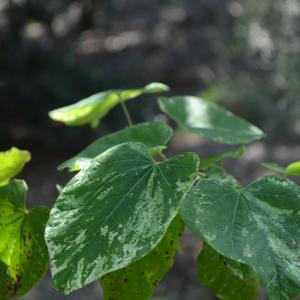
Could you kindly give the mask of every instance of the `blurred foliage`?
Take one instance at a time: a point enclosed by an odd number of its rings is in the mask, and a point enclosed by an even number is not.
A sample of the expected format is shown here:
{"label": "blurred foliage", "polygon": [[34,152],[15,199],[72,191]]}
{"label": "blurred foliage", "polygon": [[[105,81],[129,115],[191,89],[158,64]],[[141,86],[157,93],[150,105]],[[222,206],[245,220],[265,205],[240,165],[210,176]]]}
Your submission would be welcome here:
{"label": "blurred foliage", "polygon": [[263,2],[256,0],[248,0],[246,1],[231,1],[229,5],[229,11],[236,16],[235,25],[231,33],[230,41],[226,55],[227,65],[221,69],[214,83],[202,94],[212,101],[219,101],[231,106],[242,115],[247,117],[264,127],[267,132],[278,138],[282,137],[288,133],[289,137],[293,135],[299,138],[300,134],[300,125],[299,121],[300,109],[300,2],[293,0],[267,0]]}
{"label": "blurred foliage", "polygon": [[[298,95],[300,91],[300,3],[296,0],[196,0],[187,1],[181,0],[76,0],[0,0],[0,64],[1,120],[0,137],[3,141],[33,138],[45,140],[42,133],[47,136],[47,143],[53,143],[56,139],[46,112],[57,107],[70,104],[91,94],[110,88],[130,88],[146,84],[152,81],[160,81],[170,85],[174,92],[182,93],[204,91],[204,96],[224,103],[272,133],[283,136],[286,130],[298,136],[300,129],[299,117],[300,111]],[[138,120],[152,118],[154,111],[151,104],[139,102],[132,110]],[[106,125],[115,126],[122,119],[121,112],[115,111]],[[68,139],[69,130],[61,129],[60,134]]]}

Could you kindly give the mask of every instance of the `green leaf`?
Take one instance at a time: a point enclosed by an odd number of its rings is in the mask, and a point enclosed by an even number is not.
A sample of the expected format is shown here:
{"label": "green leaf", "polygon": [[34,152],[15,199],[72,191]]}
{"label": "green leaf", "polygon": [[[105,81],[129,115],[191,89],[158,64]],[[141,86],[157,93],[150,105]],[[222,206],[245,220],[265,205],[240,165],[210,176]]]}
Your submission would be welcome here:
{"label": "green leaf", "polygon": [[88,168],[81,170],[66,186],[60,194],[54,207],[51,212],[46,231],[46,236],[55,287],[67,293],[79,288],[111,272],[122,268],[143,257],[155,248],[164,235],[169,225],[178,212],[179,205],[192,183],[192,177],[197,171],[199,159],[196,154],[188,153],[163,162],[156,162],[149,156],[147,147],[140,143],[124,143],[109,149],[94,159]]}
{"label": "green leaf", "polygon": [[50,119],[61,122],[69,126],[79,126],[91,123],[92,127],[96,127],[101,119],[114,107],[120,103],[120,101],[126,101],[134,98],[139,96],[143,94],[147,94],[165,92],[169,90],[168,86],[161,83],[152,83],[140,89],[120,90],[110,90],[98,93],[93,95],[78,102],[74,104],[59,108],[49,112]]}
{"label": "green leaf", "polygon": [[219,299],[228,300],[251,300],[256,298],[260,290],[260,284],[259,279],[255,272],[248,266],[225,257],[220,254],[207,244],[205,242],[197,261],[197,265],[200,276],[200,283],[211,288]]}
{"label": "green leaf", "polygon": [[271,163],[265,162],[267,163],[261,163],[261,166],[264,168],[280,174],[284,174],[286,173],[286,169],[283,167],[282,167],[276,163]]}
{"label": "green leaf", "polygon": [[178,96],[180,97],[164,98],[160,98],[159,101],[160,109],[179,124],[183,128],[190,132],[207,138],[220,143],[227,144],[245,144],[261,138],[265,136],[263,132],[260,129],[241,118],[236,116],[226,109],[214,103],[205,101],[199,98],[190,96]]}
{"label": "green leaf", "polygon": [[262,279],[271,299],[276,300],[286,300],[293,299],[300,290],[300,187],[288,179],[275,176],[266,176],[258,179],[248,186],[244,188],[231,181],[224,181],[211,179],[200,181],[184,201],[182,205],[181,214],[187,226],[198,235],[202,236],[204,240],[219,252],[225,256],[252,266]]}
{"label": "green leaf", "polygon": [[244,146],[242,146],[234,150],[233,148],[233,150],[209,157],[201,160],[201,169],[205,170],[213,166],[213,164],[214,164],[225,159],[226,158],[231,158],[236,159],[244,155],[246,150]]}
{"label": "green leaf", "polygon": [[296,162],[295,162],[289,165],[288,166],[286,169],[286,174],[289,175],[300,176],[300,161]]}
{"label": "green leaf", "polygon": [[157,284],[162,278],[165,273],[173,266],[173,258],[177,250],[179,238],[184,228],[182,220],[177,216],[172,222],[165,235],[156,247],[147,255],[141,259],[120,270],[108,274],[102,277],[100,281],[104,292],[105,299],[110,300],[110,299],[119,300],[147,300],[153,292]]}
{"label": "green leaf", "polygon": [[25,210],[25,200],[27,189],[25,182],[20,180],[14,180],[9,184],[0,188],[0,263],[0,299],[7,299],[12,297],[24,295],[27,292],[39,281],[46,271],[48,260],[47,248],[44,239],[44,231],[48,216],[49,210],[44,207],[36,207],[29,211]]}
{"label": "green leaf", "polygon": [[215,164],[210,167],[206,169],[205,170],[205,174],[208,178],[221,179],[222,179],[227,176],[227,174],[223,165],[219,164]]}
{"label": "green leaf", "polygon": [[146,145],[149,149],[152,148],[164,145],[168,142],[172,134],[172,129],[168,126],[162,123],[156,122],[146,122],[148,123],[143,123],[133,126],[124,129],[100,138],[95,141],[78,154],[72,158],[62,164],[57,168],[60,170],[67,168],[72,171],[76,171],[88,165],[92,159],[108,149],[116,145],[126,142],[140,142]]}
{"label": "green leaf", "polygon": [[13,147],[9,150],[4,152],[0,152],[0,187],[9,183],[11,179],[12,178],[21,172],[25,164],[30,161],[31,157],[29,152],[27,151],[20,150],[17,148]]}

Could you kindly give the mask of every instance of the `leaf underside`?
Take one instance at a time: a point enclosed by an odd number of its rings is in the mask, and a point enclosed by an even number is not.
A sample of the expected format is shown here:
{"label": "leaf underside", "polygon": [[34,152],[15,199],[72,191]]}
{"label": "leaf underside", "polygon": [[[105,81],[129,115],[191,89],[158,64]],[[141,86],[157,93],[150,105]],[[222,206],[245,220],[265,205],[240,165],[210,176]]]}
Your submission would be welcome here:
{"label": "leaf underside", "polygon": [[72,171],[78,170],[82,168],[83,166],[87,166],[93,158],[94,158],[105,151],[114,146],[126,142],[140,142],[146,145],[149,149],[152,148],[164,145],[168,142],[172,134],[172,129],[168,126],[162,123],[156,122],[147,122],[132,126],[100,138],[95,141],[78,154],[65,162],[58,167],[59,171],[67,168]]}
{"label": "leaf underside", "polygon": [[187,225],[197,234],[201,236],[210,245],[225,256],[252,266],[260,276],[268,292],[270,299],[277,300],[291,300],[300,292],[300,258],[299,254],[300,244],[300,187],[287,179],[275,176],[266,176],[258,179],[245,188],[239,187],[229,181],[209,179],[200,181],[184,201],[181,210],[181,215]]}
{"label": "leaf underside", "polygon": [[260,129],[241,118],[235,115],[226,109],[214,103],[205,101],[199,98],[190,96],[180,96],[176,97],[166,98],[162,97],[159,100],[160,109],[176,122],[181,127],[192,133],[199,135],[220,143],[227,144],[245,144],[264,137],[264,133]]}
{"label": "leaf underside", "polygon": [[177,216],[172,222],[163,238],[155,248],[151,252],[141,259],[120,270],[108,274],[99,279],[104,292],[104,296],[106,300],[114,299],[115,300],[147,300],[152,294],[157,284],[166,272],[170,269],[173,264],[173,260],[177,249],[180,236],[184,228],[182,220]]}
{"label": "leaf underside", "polygon": [[170,89],[167,86],[161,83],[151,83],[144,87],[145,88],[126,90],[110,90],[102,92],[95,94],[76,103],[71,105],[56,109],[50,112],[49,113],[50,118],[56,121],[62,122],[66,125],[71,126],[81,126],[89,123],[92,127],[96,127],[101,119],[108,114],[111,109],[117,105],[122,101],[126,101],[137,97],[143,94],[148,94],[164,92],[168,91]]}
{"label": "leaf underside", "polygon": [[44,239],[44,230],[48,218],[49,210],[44,207],[36,207],[28,212],[25,208],[25,200],[27,189],[25,182],[18,180],[13,180],[10,184],[0,188],[0,286],[0,300],[9,299],[16,296],[21,296],[28,292],[42,277],[46,270],[48,262],[48,257],[46,245]]}
{"label": "leaf underside", "polygon": [[260,284],[259,279],[255,272],[246,265],[232,260],[225,257],[220,254],[207,244],[205,242],[197,261],[197,266],[200,277],[200,283],[211,288],[219,299],[226,300],[251,300],[256,298],[260,291]]}
{"label": "leaf underside", "polygon": [[94,159],[88,168],[81,170],[67,185],[60,194],[54,207],[51,211],[49,220],[46,230],[46,239],[50,256],[51,267],[55,287],[67,293],[80,288],[110,272],[123,268],[147,255],[155,247],[165,234],[169,225],[176,215],[180,204],[187,191],[191,186],[192,178],[198,168],[198,156],[191,153],[184,154],[164,162],[154,162],[148,153],[148,149],[145,145],[138,143],[125,143],[111,148]]}

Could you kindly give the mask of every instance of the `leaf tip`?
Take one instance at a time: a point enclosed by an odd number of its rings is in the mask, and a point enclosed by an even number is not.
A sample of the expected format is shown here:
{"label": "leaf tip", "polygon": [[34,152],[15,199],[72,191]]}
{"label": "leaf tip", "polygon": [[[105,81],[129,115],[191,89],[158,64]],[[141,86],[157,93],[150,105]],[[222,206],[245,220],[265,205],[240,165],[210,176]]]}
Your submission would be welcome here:
{"label": "leaf tip", "polygon": [[168,92],[170,89],[170,87],[165,84],[158,82],[155,82],[151,83],[145,86],[145,88],[144,88],[147,93],[155,93]]}

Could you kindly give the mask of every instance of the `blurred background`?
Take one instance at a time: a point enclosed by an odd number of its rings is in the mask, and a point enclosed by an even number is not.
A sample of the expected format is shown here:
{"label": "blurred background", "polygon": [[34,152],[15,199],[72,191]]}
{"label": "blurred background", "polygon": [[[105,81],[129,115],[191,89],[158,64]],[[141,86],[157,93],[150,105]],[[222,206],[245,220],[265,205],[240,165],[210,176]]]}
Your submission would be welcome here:
{"label": "blurred background", "polygon": [[[33,158],[22,175],[28,182],[30,189],[28,201],[29,205],[40,204],[52,205],[57,195],[55,183],[64,184],[71,175],[56,172],[56,165],[77,152],[97,137],[125,126],[126,122],[121,109],[116,107],[95,131],[88,127],[78,128],[68,128],[52,122],[48,117],[49,110],[75,102],[95,92],[112,88],[130,88],[139,87],[153,81],[158,81],[168,84],[172,90],[171,94],[193,94],[221,104],[265,130],[269,138],[250,145],[246,156],[237,162],[233,161],[226,162],[227,168],[243,183],[247,183],[257,176],[266,173],[258,165],[264,161],[273,161],[284,165],[300,159],[300,0],[295,0],[150,0],[76,0],[0,0],[0,151],[16,146],[31,151]],[[179,254],[173,270],[159,286],[155,300],[177,300],[214,299],[208,289],[199,286],[194,262],[201,244],[187,231],[182,240],[184,254]],[[24,299],[89,300],[100,299],[100,288],[95,284],[68,296],[54,291],[49,276]],[[192,150],[203,156],[220,152],[229,148],[178,131],[170,146],[169,153]],[[164,120],[157,107],[155,97],[151,96],[128,103],[135,122],[156,119]]]}

